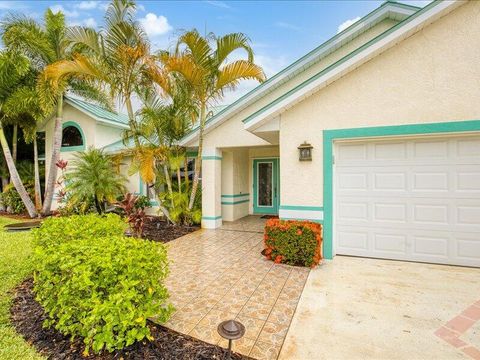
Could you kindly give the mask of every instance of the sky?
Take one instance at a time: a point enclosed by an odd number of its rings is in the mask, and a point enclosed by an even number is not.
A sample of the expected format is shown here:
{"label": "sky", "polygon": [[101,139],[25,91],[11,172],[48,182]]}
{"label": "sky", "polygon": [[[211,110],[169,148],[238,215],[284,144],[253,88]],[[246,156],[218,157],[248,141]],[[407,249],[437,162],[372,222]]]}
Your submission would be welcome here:
{"label": "sky", "polygon": [[[173,45],[180,31],[195,28],[202,33],[209,32],[219,35],[234,32],[243,32],[250,38],[255,54],[255,61],[262,66],[267,76],[270,77],[380,5],[383,1],[372,0],[366,1],[357,0],[327,1],[241,1],[209,0],[187,1],[166,1],[150,0],[137,2],[137,18],[143,25],[150,38],[153,48],[164,49]],[[18,1],[0,1],[0,19],[10,12],[26,14],[40,21],[48,6],[55,11],[64,11],[69,25],[81,25],[95,27],[101,27],[104,11],[109,2],[103,1]],[[222,103],[229,103],[253,88],[256,84],[252,82],[244,82],[236,92],[227,94]],[[431,2],[427,0],[402,1],[400,2],[422,7]]]}

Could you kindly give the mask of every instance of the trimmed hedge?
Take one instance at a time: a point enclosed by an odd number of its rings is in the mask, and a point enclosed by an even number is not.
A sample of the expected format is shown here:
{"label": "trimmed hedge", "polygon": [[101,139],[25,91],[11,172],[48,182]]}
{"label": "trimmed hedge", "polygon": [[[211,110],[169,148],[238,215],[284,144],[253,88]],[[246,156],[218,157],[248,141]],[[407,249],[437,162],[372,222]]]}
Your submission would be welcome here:
{"label": "trimmed hedge", "polygon": [[[37,301],[42,305],[47,316],[44,326],[53,327],[68,336],[84,338],[86,356],[91,349],[96,353],[106,350],[111,352],[150,337],[150,330],[147,324],[147,319],[154,316],[161,322],[166,322],[173,311],[173,307],[167,303],[168,293],[163,283],[168,274],[168,264],[166,247],[162,244],[144,240],[120,236],[124,230],[124,223],[118,216],[110,215],[103,217],[95,215],[48,219],[35,233],[35,258],[34,287]],[[60,230],[62,226],[67,230],[62,236]],[[83,232],[85,226],[90,226],[89,231]]]}
{"label": "trimmed hedge", "polygon": [[321,224],[305,221],[271,219],[266,222],[264,236],[264,242],[265,248],[264,253],[267,258],[272,260],[276,263],[283,263],[293,265],[314,267],[320,263],[322,256],[322,247]]}

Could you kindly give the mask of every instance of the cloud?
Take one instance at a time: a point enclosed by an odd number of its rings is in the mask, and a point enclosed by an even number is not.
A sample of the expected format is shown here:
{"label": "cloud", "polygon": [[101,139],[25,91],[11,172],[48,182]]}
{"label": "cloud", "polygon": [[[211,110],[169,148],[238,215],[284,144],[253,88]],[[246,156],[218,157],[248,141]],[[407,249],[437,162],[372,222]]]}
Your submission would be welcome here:
{"label": "cloud", "polygon": [[301,28],[297,26],[286,22],[279,21],[274,24],[277,27],[283,28],[291,30],[297,31],[301,30]]}
{"label": "cloud", "polygon": [[80,14],[78,11],[74,10],[69,10],[65,9],[62,5],[57,4],[55,5],[50,6],[51,11],[54,13],[62,12],[65,16],[71,18],[75,18],[79,16]]}
{"label": "cloud", "polygon": [[163,35],[169,32],[172,28],[168,22],[168,20],[165,16],[161,15],[157,16],[156,14],[152,13],[147,13],[145,17],[139,20],[148,35],[152,37]]}
{"label": "cloud", "polygon": [[101,4],[97,1],[93,1],[93,0],[91,1],[82,1],[79,3],[75,5],[75,7],[81,10],[90,10],[95,9]]}
{"label": "cloud", "polygon": [[71,21],[69,25],[72,26],[82,26],[96,28],[98,24],[97,24],[96,20],[92,17],[88,17],[88,18],[83,19],[80,21]]}
{"label": "cloud", "polygon": [[231,9],[231,6],[226,3],[222,1],[214,0],[206,0],[205,2],[210,5],[221,8],[226,9]]}
{"label": "cloud", "polygon": [[359,19],[360,21],[360,17],[355,17],[355,18],[347,20],[342,23],[338,26],[337,33],[339,33],[341,32],[358,21]]}

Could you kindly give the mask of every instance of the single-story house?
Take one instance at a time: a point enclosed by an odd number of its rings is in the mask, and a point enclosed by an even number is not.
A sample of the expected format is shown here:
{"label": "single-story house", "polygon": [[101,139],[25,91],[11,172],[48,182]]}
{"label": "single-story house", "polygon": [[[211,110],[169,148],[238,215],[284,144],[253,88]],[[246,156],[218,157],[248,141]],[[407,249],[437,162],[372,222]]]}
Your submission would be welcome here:
{"label": "single-story house", "polygon": [[[225,221],[234,221],[250,214],[278,215],[282,219],[305,219],[323,223],[324,255],[328,260],[338,254],[480,267],[480,71],[480,1],[435,1],[422,8],[388,1],[228,106],[218,109],[207,122],[202,157],[202,227],[217,228]],[[123,149],[122,132],[129,127],[126,115],[113,113],[84,101],[70,97],[65,100],[61,158],[70,161],[75,153],[91,146],[114,152]],[[154,196],[137,175],[128,176],[127,191],[150,196],[154,205]],[[179,142],[194,156],[197,148],[198,128]],[[52,120],[45,125],[46,170],[49,165],[53,124]],[[127,175],[128,160],[121,170]]]}
{"label": "single-story house", "polygon": [[[338,254],[472,266],[480,266],[480,1],[434,1],[423,8],[392,2],[385,3],[207,120],[202,156],[203,228],[219,228],[223,221],[233,221],[251,214],[278,214],[281,219],[307,219],[323,223],[324,256],[329,259]],[[197,146],[198,129],[194,129],[180,143],[194,150]]]}

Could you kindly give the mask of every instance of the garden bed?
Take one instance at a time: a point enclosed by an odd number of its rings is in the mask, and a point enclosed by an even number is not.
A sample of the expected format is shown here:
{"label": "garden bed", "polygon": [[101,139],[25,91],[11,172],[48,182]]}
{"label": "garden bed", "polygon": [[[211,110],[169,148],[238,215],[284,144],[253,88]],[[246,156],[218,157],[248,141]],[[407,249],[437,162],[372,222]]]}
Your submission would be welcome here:
{"label": "garden bed", "polygon": [[157,216],[148,216],[145,220],[144,230],[143,234],[144,238],[155,241],[165,243],[169,242],[187,234],[195,231],[199,229],[199,226],[191,226],[173,225],[168,223],[164,220]]}
{"label": "garden bed", "polygon": [[[224,359],[227,351],[221,347],[209,344],[153,323],[149,324],[154,340],[136,343],[122,350],[111,353],[106,352],[99,355],[84,357],[82,353],[84,346],[82,341],[78,339],[72,342],[56,330],[42,328],[42,324],[45,318],[43,310],[39,303],[35,301],[33,291],[33,279],[27,279],[14,290],[14,297],[11,309],[11,320],[16,330],[32,345],[42,354],[51,359]],[[232,359],[250,359],[239,354],[232,354]]]}

